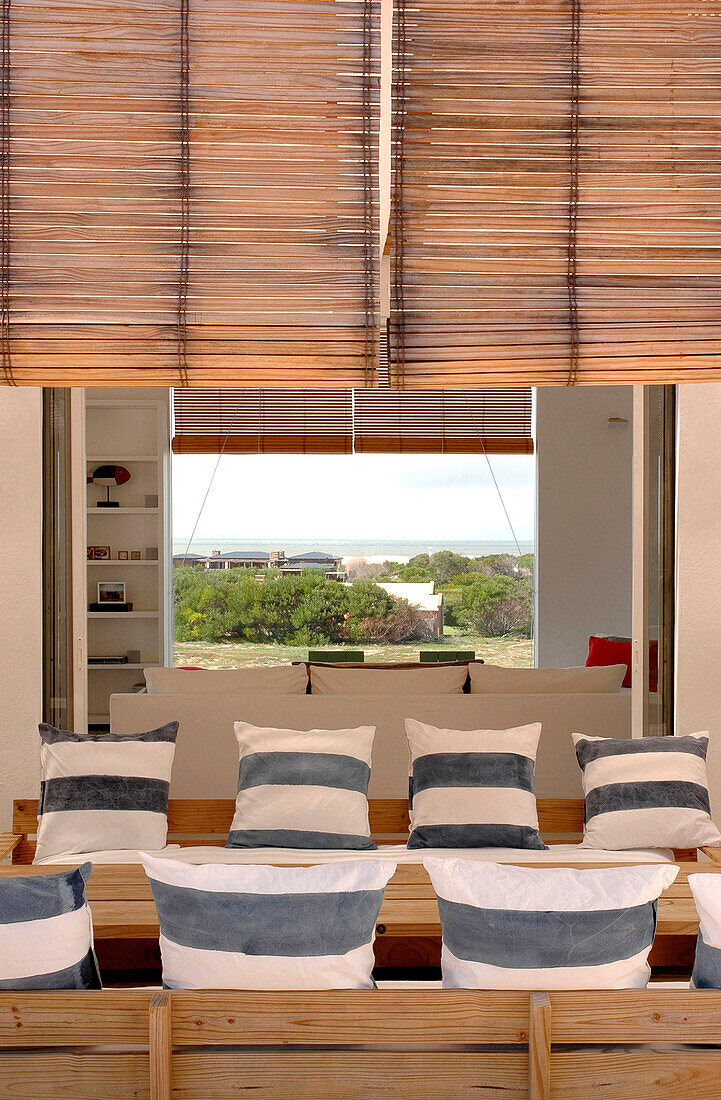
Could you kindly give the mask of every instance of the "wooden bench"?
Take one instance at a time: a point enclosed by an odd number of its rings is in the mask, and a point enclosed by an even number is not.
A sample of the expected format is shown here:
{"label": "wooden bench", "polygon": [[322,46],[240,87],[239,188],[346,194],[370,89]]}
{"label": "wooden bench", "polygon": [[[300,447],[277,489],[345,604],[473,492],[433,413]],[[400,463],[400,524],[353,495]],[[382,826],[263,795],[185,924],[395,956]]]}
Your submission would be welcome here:
{"label": "wooden bench", "polygon": [[649,990],[537,992],[418,989],[310,992],[180,991],[22,992],[0,994],[0,1093],[21,1100],[67,1095],[76,1100],[199,1100],[224,1100],[249,1092],[260,1100],[348,1100],[352,1097],[395,1098],[442,1096],[448,1100],[585,1100],[597,1096],[607,1100],[698,1100],[718,1098],[721,1075],[721,991]]}
{"label": "wooden bench", "polygon": [[[124,957],[142,959],[141,940],[152,947],[143,954],[157,965],[158,918],[145,872],[139,864],[96,864],[87,889],[92,908],[96,941],[105,967],[122,970]],[[376,956],[379,967],[423,967],[439,965],[441,929],[436,897],[426,872],[420,864],[401,864],[387,887],[377,926]],[[676,852],[681,872],[659,901],[657,935],[651,959],[654,967],[671,967],[684,973],[690,970],[699,920],[687,881],[688,874],[701,869],[692,859],[696,852]],[[233,815],[234,800],[169,800],[168,842],[185,846],[203,844],[224,845]],[[0,875],[26,875],[35,850],[34,834],[37,824],[37,800],[19,800],[14,803],[13,830],[0,853],[0,857],[12,854],[13,865],[0,866]],[[583,824],[583,800],[540,800],[538,804],[540,830],[548,844],[580,840]],[[408,808],[405,800],[369,800],[371,829],[376,841],[405,839],[408,833]],[[34,866],[32,873],[55,873],[59,865]],[[703,871],[721,871],[721,863],[703,864]],[[542,866],[569,865],[567,859]]]}

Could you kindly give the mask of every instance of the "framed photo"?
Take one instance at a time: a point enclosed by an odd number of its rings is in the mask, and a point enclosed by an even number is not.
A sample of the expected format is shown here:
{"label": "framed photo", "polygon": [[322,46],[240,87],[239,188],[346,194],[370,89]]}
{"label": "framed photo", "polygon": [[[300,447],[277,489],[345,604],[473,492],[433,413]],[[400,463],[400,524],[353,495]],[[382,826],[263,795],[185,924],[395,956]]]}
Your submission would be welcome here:
{"label": "framed photo", "polygon": [[87,560],[94,560],[94,555],[95,547],[91,546],[87,546]]}
{"label": "framed photo", "polygon": [[95,546],[90,548],[93,552],[93,560],[110,560],[110,546]]}
{"label": "framed photo", "polygon": [[130,550],[130,560],[141,560],[141,550]]}
{"label": "framed photo", "polygon": [[117,553],[118,560],[129,560],[129,550],[118,550],[118,555]]}
{"label": "framed photo", "polygon": [[97,585],[98,603],[122,603],[126,602],[126,598],[125,593],[126,587],[124,582],[118,582],[100,581]]}

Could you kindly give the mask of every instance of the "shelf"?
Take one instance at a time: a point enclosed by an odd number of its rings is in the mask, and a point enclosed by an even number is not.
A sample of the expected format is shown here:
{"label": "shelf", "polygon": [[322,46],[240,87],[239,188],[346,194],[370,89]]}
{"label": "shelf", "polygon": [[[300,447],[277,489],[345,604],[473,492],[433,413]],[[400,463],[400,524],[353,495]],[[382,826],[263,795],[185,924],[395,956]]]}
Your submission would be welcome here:
{"label": "shelf", "polygon": [[134,611],[130,612],[87,612],[87,617],[89,620],[100,619],[116,619],[120,620],[145,618],[146,619],[156,619],[160,616],[158,611]]}
{"label": "shelf", "polygon": [[140,455],[136,456],[121,456],[120,460],[116,457],[98,456],[86,456],[87,463],[93,463],[117,465],[128,462],[143,463],[156,463],[159,461],[158,456],[146,455]]}
{"label": "shelf", "polygon": [[148,667],[160,667],[157,662],[137,663],[96,664],[88,661],[88,670],[141,670]]}
{"label": "shelf", "polygon": [[86,510],[88,515],[101,515],[105,516],[110,515],[149,514],[157,514],[160,508],[156,507],[149,508],[143,507],[128,507],[108,508],[88,507]]}
{"label": "shelf", "polygon": [[101,567],[109,565],[118,565],[122,567],[152,566],[157,567],[160,563],[158,559],[137,559],[133,560],[129,559],[108,558],[95,560],[89,558],[86,563],[88,566]]}

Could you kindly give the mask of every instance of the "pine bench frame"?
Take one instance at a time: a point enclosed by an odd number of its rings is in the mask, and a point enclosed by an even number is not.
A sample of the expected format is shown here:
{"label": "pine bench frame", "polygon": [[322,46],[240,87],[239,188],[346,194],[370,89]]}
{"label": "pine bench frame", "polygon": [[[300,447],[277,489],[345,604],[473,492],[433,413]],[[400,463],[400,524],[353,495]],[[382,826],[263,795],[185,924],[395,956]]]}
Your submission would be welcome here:
{"label": "pine bench frame", "polygon": [[[441,930],[436,897],[427,874],[421,864],[401,864],[387,887],[377,926],[377,957],[387,965],[436,965]],[[157,941],[159,929],[156,910],[143,868],[137,864],[96,864],[87,889],[92,908],[96,941]],[[688,874],[699,870],[694,851],[675,852],[680,868],[680,876],[659,901],[657,939],[652,960],[663,965],[674,964],[683,937],[688,957],[698,929],[698,918],[687,880]],[[168,813],[168,842],[184,846],[203,844],[224,846],[234,811],[234,800],[170,799]],[[22,799],[14,802],[12,832],[0,840],[0,858],[12,855],[13,865],[0,866],[0,875],[26,875],[35,851],[34,835],[37,825],[38,800]],[[548,844],[579,840],[583,829],[583,799],[551,800],[538,799],[539,828]],[[408,807],[405,799],[370,800],[369,809],[372,836],[379,842],[404,840],[408,833]],[[721,857],[718,850],[706,849],[720,861],[702,865],[704,871],[721,871]],[[391,955],[401,942],[415,942],[411,954]],[[32,874],[54,873],[61,869],[58,865],[33,866]],[[569,860],[562,860],[552,865],[569,866]]]}
{"label": "pine bench frame", "polygon": [[76,1100],[198,1100],[224,1100],[249,1092],[260,1100],[344,1100],[351,1097],[396,1098],[438,1096],[479,1100],[624,1100],[641,1095],[647,1100],[717,1097],[721,1071],[721,991],[650,989],[645,990],[545,992],[419,989],[314,992],[178,991],[21,992],[0,994],[0,1093],[21,1100],[67,1095]]}

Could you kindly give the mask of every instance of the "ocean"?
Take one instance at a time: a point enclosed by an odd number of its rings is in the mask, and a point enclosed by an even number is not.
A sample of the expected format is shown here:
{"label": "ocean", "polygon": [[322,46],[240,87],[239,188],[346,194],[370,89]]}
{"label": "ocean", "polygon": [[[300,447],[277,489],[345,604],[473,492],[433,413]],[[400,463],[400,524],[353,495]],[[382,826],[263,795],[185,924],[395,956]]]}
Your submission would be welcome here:
{"label": "ocean", "polygon": [[[517,554],[516,544],[512,541],[456,540],[355,540],[333,539],[297,540],[281,539],[194,539],[189,552],[205,555],[217,550],[223,553],[235,550],[259,551],[284,550],[288,555],[315,550],[323,551],[345,559],[359,557],[377,561],[391,560],[406,561],[417,554],[449,550],[464,556],[473,557],[502,553]],[[187,539],[175,538],[173,542],[174,554],[184,553],[188,549]],[[520,541],[521,553],[533,552],[533,543],[528,541]]]}

